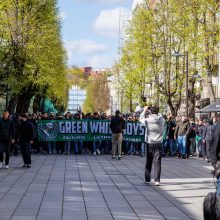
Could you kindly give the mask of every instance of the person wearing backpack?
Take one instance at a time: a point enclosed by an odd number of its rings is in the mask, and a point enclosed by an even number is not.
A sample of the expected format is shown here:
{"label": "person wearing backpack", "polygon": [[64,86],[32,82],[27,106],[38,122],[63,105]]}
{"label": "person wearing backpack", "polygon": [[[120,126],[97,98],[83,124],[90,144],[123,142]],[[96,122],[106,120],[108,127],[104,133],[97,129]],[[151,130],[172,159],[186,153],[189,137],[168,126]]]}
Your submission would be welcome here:
{"label": "person wearing backpack", "polygon": [[207,160],[208,164],[210,161],[210,152],[211,144],[213,140],[214,134],[215,124],[214,126],[212,120],[207,120],[206,124],[205,122],[205,127],[203,133],[203,142],[205,145],[206,146]]}

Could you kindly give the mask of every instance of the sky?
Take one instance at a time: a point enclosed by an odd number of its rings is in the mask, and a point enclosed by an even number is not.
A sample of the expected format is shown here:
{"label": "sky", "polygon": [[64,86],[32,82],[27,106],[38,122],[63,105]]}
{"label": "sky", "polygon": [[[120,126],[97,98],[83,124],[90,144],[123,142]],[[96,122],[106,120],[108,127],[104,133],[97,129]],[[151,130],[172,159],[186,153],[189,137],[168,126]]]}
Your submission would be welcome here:
{"label": "sky", "polygon": [[90,66],[96,69],[99,68],[110,68],[119,56],[119,14],[128,14],[131,10],[133,0],[58,0],[59,4],[60,16],[62,20],[62,34],[63,40],[68,56],[68,65],[72,67],[74,65],[79,67]]}

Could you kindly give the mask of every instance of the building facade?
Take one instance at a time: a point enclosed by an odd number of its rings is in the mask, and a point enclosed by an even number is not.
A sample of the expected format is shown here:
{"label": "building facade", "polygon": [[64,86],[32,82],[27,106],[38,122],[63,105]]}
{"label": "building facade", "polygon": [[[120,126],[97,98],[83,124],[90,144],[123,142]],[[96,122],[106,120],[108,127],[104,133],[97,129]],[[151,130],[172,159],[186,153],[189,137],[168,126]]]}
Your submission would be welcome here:
{"label": "building facade", "polygon": [[80,88],[79,86],[73,85],[69,90],[68,98],[68,102],[67,111],[72,112],[70,113],[74,113],[78,111],[82,111],[83,105],[86,99],[86,90]]}

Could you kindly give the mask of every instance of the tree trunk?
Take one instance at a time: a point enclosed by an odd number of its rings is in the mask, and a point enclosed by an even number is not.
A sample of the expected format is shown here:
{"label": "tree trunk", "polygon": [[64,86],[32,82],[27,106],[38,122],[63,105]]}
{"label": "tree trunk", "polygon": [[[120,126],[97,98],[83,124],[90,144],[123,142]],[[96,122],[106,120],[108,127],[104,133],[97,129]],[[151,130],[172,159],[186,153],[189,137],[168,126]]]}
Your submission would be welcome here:
{"label": "tree trunk", "polygon": [[174,117],[176,117],[179,109],[179,105],[174,106],[171,100],[168,100],[167,103],[170,109],[171,115]]}
{"label": "tree trunk", "polygon": [[12,114],[14,113],[18,102],[18,96],[14,94],[13,94],[9,102],[8,109],[9,113]]}
{"label": "tree trunk", "polygon": [[33,96],[30,90],[30,86],[25,93],[19,95],[18,97],[18,101],[16,111],[16,113],[20,114],[21,113],[27,113],[30,105],[31,100]]}
{"label": "tree trunk", "polygon": [[189,114],[189,118],[195,118],[195,95],[194,88],[195,82],[195,78],[191,78],[189,81],[188,96],[188,102],[189,112],[188,110]]}

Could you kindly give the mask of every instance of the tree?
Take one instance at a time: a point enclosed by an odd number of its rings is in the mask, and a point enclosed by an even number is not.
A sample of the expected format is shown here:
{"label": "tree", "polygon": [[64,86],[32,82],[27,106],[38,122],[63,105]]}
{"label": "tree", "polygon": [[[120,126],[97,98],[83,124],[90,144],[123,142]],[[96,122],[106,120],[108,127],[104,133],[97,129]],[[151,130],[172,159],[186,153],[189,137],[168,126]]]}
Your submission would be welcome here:
{"label": "tree", "polygon": [[[128,29],[128,38],[122,51],[121,68],[124,72],[124,79],[128,78],[130,80],[124,80],[124,87],[129,87],[132,79],[136,90],[140,92],[140,97],[145,87],[146,83],[153,82],[157,100],[159,100],[158,93],[163,96],[171,111],[172,115],[176,115],[180,107],[183,98],[185,98],[186,66],[186,56],[181,57],[183,59],[171,57],[174,52],[178,52],[184,54],[189,53],[189,74],[190,78],[189,83],[189,117],[194,116],[195,110],[195,76],[198,73],[202,73],[211,69],[216,69],[216,61],[214,58],[217,52],[218,41],[219,37],[219,23],[216,22],[216,14],[218,7],[218,2],[211,0],[207,1],[203,0],[188,0],[184,1],[170,0],[157,1],[153,6],[147,2],[139,7],[135,12],[132,20]],[[211,89],[210,77],[206,79],[210,87],[210,94],[213,95],[213,89]]]}
{"label": "tree", "polygon": [[43,99],[47,96],[54,100],[58,106],[62,106],[66,104],[66,54],[62,42],[60,34],[60,22],[58,14],[57,4],[57,0],[47,0],[43,1],[37,0],[26,0],[22,1],[16,0],[9,0],[2,3],[4,10],[0,10],[0,16],[4,17],[0,26],[3,31],[2,41],[0,48],[5,48],[1,61],[8,68],[2,71],[3,75],[2,80],[6,85],[10,86],[11,98],[9,107],[13,112],[16,105],[16,112],[27,112],[30,105],[31,99],[35,96],[37,100],[40,95]]}
{"label": "tree", "polygon": [[87,94],[86,99],[84,104],[83,109],[85,112],[106,112],[109,108],[109,103],[110,99],[109,90],[107,82],[107,77],[103,75],[99,75],[101,76],[90,77],[89,82],[87,89]]}

